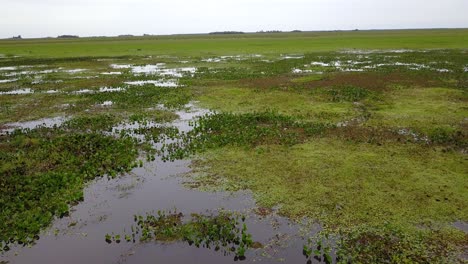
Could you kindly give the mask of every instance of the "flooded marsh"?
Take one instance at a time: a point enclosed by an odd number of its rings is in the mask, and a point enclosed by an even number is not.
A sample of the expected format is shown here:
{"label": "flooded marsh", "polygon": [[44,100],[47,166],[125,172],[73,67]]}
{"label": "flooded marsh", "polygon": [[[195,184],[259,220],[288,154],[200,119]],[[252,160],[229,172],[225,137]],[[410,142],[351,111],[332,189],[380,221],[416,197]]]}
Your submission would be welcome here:
{"label": "flooded marsh", "polygon": [[210,53],[125,54],[59,57],[33,57],[11,54],[1,46],[0,73],[0,263],[150,263],[154,262],[195,263],[229,263],[238,261],[268,263],[374,263],[384,259],[391,263],[409,262],[426,263],[464,263],[468,245],[466,226],[468,220],[468,93],[467,51],[463,49],[409,49],[351,48],[334,51],[309,50],[303,53],[289,48],[280,52]]}

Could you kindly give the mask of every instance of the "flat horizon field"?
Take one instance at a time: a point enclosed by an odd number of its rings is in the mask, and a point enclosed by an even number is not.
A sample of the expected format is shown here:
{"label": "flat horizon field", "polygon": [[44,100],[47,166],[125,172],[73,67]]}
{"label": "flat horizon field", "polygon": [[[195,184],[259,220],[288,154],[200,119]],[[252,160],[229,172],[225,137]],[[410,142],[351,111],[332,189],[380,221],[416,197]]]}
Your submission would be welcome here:
{"label": "flat horizon field", "polygon": [[468,252],[468,29],[355,31],[225,35],[192,35],[107,38],[0,40],[0,263],[239,263],[442,263],[467,263]]}
{"label": "flat horizon field", "polygon": [[69,39],[24,39],[20,40],[8,39],[0,40],[0,48],[3,54],[33,57],[52,58],[102,56],[130,56],[163,55],[190,56],[251,54],[302,53],[326,51],[335,51],[347,49],[461,49],[468,48],[468,29],[412,29],[408,30],[379,30],[357,31],[308,32],[290,33],[253,33],[234,35],[210,35],[206,34],[194,35],[139,36],[131,37],[104,37]]}

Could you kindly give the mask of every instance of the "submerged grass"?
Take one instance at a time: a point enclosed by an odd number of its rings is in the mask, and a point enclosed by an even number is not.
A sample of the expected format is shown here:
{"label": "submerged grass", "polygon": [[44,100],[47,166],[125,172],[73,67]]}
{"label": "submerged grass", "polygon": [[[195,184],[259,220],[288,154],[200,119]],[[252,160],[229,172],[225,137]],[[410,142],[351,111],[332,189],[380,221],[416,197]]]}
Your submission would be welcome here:
{"label": "submerged grass", "polygon": [[106,235],[106,242],[111,243],[119,243],[123,237],[128,242],[135,242],[138,240],[143,242],[152,241],[166,242],[183,241],[196,247],[203,247],[217,251],[221,250],[226,254],[233,254],[236,261],[245,259],[246,251],[254,245],[251,234],[247,233],[247,227],[245,223],[245,217],[226,212],[221,212],[216,215],[204,215],[193,213],[188,220],[183,221],[184,216],[182,213],[159,211],[155,214],[137,215],[134,216],[135,226],[132,225],[132,233],[122,236],[118,234]]}

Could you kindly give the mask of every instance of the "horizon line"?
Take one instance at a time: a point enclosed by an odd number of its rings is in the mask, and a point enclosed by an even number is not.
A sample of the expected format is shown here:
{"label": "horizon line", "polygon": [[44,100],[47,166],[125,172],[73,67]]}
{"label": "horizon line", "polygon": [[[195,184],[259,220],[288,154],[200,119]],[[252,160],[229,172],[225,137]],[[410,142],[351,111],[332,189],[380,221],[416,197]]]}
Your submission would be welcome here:
{"label": "horizon line", "polygon": [[[161,34],[157,34],[145,33],[141,35],[136,35],[128,33],[124,34],[114,35],[83,35],[83,36],[72,34],[66,34],[58,35],[54,37],[50,36],[36,37],[22,37],[21,34],[7,38],[0,38],[0,40],[13,40],[48,39],[55,39],[61,36],[72,36],[80,38],[93,38],[106,37],[110,38],[117,37],[142,37],[149,36],[147,37],[168,36],[207,35],[214,33],[221,33],[218,35],[223,35],[222,32],[235,32],[241,34],[265,34],[272,33],[270,34],[285,33],[301,33],[324,32],[344,32],[367,31],[378,31],[415,30],[449,30],[464,29],[468,29],[468,27],[446,27],[436,28],[423,27],[419,28],[382,28],[360,29],[359,28],[353,29],[341,29],[319,30],[304,30],[298,29],[285,31],[281,30],[271,30],[249,31],[242,31],[232,30],[220,31],[216,31],[193,33],[183,33]],[[20,36],[22,38],[14,38]],[[235,36],[235,33],[231,34]]]}

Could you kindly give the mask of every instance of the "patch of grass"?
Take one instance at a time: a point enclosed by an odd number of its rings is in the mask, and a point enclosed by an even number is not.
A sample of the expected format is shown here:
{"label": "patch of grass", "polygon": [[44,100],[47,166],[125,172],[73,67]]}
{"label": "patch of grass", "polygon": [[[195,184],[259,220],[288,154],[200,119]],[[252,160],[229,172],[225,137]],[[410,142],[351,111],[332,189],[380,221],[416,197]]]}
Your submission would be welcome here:
{"label": "patch of grass", "polygon": [[377,109],[367,124],[378,127],[383,126],[401,128],[410,128],[422,133],[428,134],[436,127],[442,127],[446,129],[460,129],[468,113],[466,92],[461,90],[444,88],[412,88],[408,89],[398,89],[393,91],[388,94],[383,102],[377,105]]}
{"label": "patch of grass", "polygon": [[467,200],[466,187],[467,163],[462,154],[452,153],[444,153],[421,146],[410,144],[387,144],[380,146],[371,144],[350,142],[333,139],[321,138],[291,147],[277,146],[258,146],[253,149],[230,147],[211,150],[197,162],[201,184],[206,183],[210,184],[217,183],[231,190],[246,189],[252,190],[259,204],[268,207],[280,205],[280,213],[294,217],[307,216],[320,221],[328,227],[349,226],[365,223],[379,224],[385,221],[409,224],[418,224],[434,221],[441,221],[447,223],[458,220],[468,220]]}
{"label": "patch of grass", "polygon": [[281,114],[294,116],[305,120],[314,121],[340,122],[354,117],[356,114],[353,104],[348,102],[334,102],[326,101],[312,93],[304,92],[300,93],[292,91],[282,91],[278,90],[268,91],[263,91],[247,88],[223,87],[207,87],[200,91],[201,95],[195,97],[200,101],[200,105],[208,108],[225,112],[243,113],[256,111],[259,112],[268,109],[274,110]]}
{"label": "patch of grass", "polygon": [[371,92],[365,89],[359,87],[351,86],[344,86],[340,87],[335,87],[327,89],[326,92],[330,98],[331,102],[343,102],[341,101],[350,102],[357,102],[362,100],[370,96]]}
{"label": "patch of grass", "polygon": [[319,74],[315,74],[313,75],[308,75],[301,77],[293,79],[292,82],[297,83],[305,83],[313,81],[318,81],[323,79],[324,77],[324,76]]}
{"label": "patch of grass", "polygon": [[5,54],[17,55],[40,58],[54,57],[59,58],[70,57],[109,56],[122,56],[131,55],[135,56],[158,55],[192,56],[209,55],[230,55],[262,53],[304,53],[313,51],[334,51],[342,49],[430,49],[453,48],[466,48],[466,37],[468,33],[466,29],[436,29],[432,30],[414,30],[341,32],[306,32],[299,34],[293,33],[271,34],[248,34],[224,36],[201,35],[168,36],[121,38],[101,38],[57,39],[7,40],[0,41],[0,53]]}

